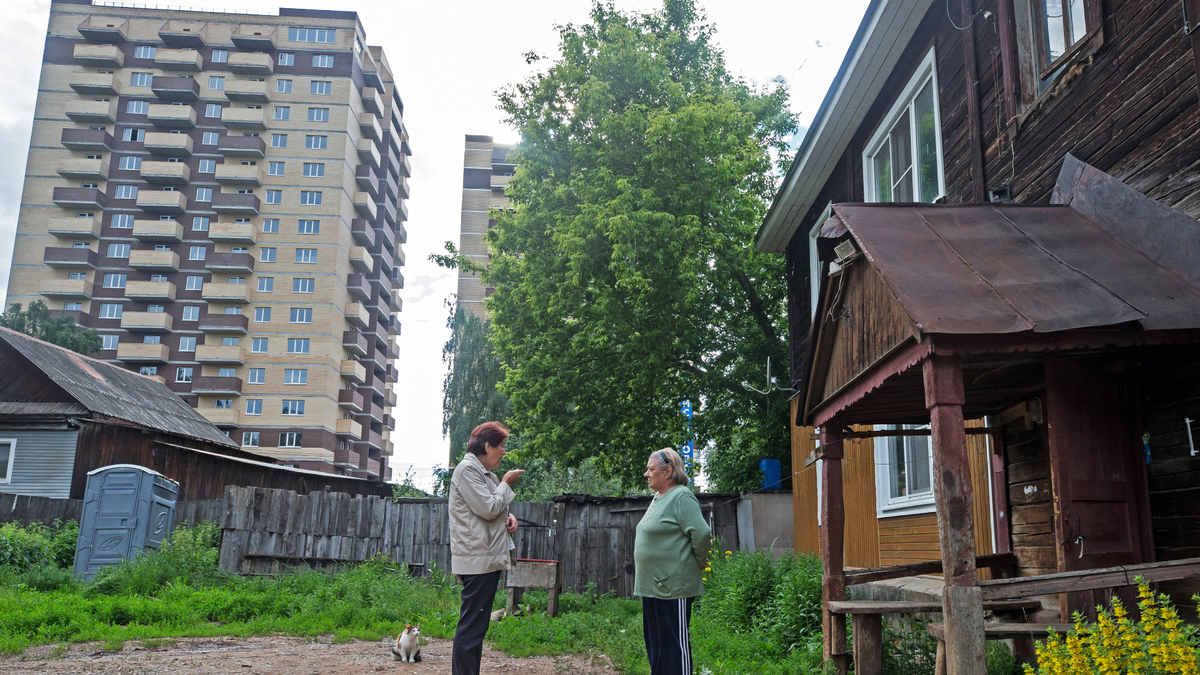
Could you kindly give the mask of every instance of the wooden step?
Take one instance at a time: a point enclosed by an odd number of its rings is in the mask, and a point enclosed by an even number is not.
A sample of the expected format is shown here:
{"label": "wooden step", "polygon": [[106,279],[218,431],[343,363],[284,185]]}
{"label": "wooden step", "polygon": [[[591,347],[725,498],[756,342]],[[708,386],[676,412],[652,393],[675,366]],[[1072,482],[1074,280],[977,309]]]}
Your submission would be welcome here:
{"label": "wooden step", "polygon": [[[827,605],[831,613],[844,615],[863,614],[892,614],[937,613],[943,612],[941,602],[931,601],[829,601]],[[985,601],[982,608],[986,611],[1034,611],[1042,608],[1038,601],[1020,600]]]}
{"label": "wooden step", "polygon": [[984,599],[1012,598],[1079,591],[1113,588],[1136,585],[1135,577],[1142,577],[1148,582],[1161,582],[1200,577],[1200,557],[1178,560],[1064,572],[1033,576],[981,581],[976,584],[980,587]]}
{"label": "wooden step", "polygon": [[[854,569],[845,569],[845,582],[847,586],[885,580],[930,574],[942,574],[942,564],[940,560],[930,561],[874,568]],[[976,557],[976,568],[1011,567],[1017,565],[1017,558],[1012,552],[980,555]]]}
{"label": "wooden step", "polygon": [[[1059,633],[1065,633],[1074,628],[1073,624],[1067,623],[986,623],[984,627],[985,638],[993,640],[1016,638],[1023,638],[1044,639],[1047,635],[1048,630],[1052,628]],[[945,640],[944,623],[930,623],[928,627],[929,632],[939,640]]]}

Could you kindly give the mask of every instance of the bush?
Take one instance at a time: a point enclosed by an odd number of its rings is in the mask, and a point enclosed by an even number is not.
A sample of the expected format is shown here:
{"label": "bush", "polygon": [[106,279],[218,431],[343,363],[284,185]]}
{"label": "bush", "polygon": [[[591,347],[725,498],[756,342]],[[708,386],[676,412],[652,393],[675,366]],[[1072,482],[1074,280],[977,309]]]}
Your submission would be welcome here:
{"label": "bush", "polygon": [[0,567],[8,567],[18,571],[23,571],[38,567],[53,566],[70,569],[73,565],[76,542],[78,535],[78,524],[74,521],[65,522],[56,519],[52,528],[40,523],[33,523],[25,528],[17,523],[6,523],[0,527]]}
{"label": "bush", "polygon": [[170,584],[194,587],[209,587],[226,583],[233,576],[218,566],[221,528],[211,521],[193,526],[177,527],[159,550],[149,549],[115,566],[102,568],[96,575],[92,584],[86,588],[88,594],[101,594],[112,595],[126,593],[151,595]]}

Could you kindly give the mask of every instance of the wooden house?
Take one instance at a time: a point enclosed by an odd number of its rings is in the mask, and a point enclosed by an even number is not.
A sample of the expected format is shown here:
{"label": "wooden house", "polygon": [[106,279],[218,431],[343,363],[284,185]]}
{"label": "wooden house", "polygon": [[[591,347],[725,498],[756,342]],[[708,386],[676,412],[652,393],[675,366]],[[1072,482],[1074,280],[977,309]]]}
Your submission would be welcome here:
{"label": "wooden house", "polygon": [[391,485],[281,466],[267,458],[244,451],[161,382],[0,327],[0,494],[26,495],[66,499],[83,499],[88,471],[113,464],[134,464],[148,467],[180,483],[179,500],[218,499],[224,496],[225,485],[287,489],[306,493],[310,490],[391,496]]}

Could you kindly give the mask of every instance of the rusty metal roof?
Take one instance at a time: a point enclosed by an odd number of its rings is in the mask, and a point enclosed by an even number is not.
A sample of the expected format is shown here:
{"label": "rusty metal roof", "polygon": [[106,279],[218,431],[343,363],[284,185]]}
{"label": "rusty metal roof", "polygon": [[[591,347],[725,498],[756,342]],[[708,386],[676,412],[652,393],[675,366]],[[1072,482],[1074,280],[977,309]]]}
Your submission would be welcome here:
{"label": "rusty metal roof", "polygon": [[89,411],[167,433],[204,441],[231,448],[239,447],[206,419],[181,400],[178,395],[160,382],[99,360],[85,357],[66,349],[5,328],[0,328],[0,339],[15,349]]}
{"label": "rusty metal roof", "polygon": [[[1131,242],[1067,205],[1032,206],[1001,204],[951,206],[922,204],[834,204],[834,220],[822,228],[823,236],[835,237],[848,230],[906,312],[923,333],[996,334],[1027,331],[1046,332],[1137,322],[1146,330],[1200,328],[1200,287],[1161,255],[1147,254],[1147,237]],[[1153,240],[1153,222],[1137,231]],[[1193,243],[1192,260],[1200,254],[1200,245]]]}

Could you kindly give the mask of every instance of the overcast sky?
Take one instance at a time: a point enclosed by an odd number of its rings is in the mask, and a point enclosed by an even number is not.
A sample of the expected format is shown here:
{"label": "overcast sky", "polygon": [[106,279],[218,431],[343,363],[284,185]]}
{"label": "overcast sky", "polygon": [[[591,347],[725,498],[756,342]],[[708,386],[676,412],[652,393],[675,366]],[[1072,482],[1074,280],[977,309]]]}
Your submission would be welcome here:
{"label": "overcast sky", "polygon": [[[410,466],[420,484],[428,484],[433,466],[446,463],[448,445],[441,432],[442,346],[448,335],[446,302],[456,290],[455,275],[430,264],[426,258],[447,240],[458,241],[464,134],[493,135],[500,143],[520,140],[502,123],[494,92],[527,77],[538,64],[528,66],[520,55],[531,50],[554,59],[557,45],[556,25],[587,21],[589,0],[455,0],[436,2],[393,0],[236,0],[202,0],[194,9],[274,13],[282,6],[358,11],[371,45],[382,45],[395,72],[413,150],[405,276],[399,370],[393,475],[400,478]],[[781,75],[791,87],[792,108],[805,128],[819,106],[868,3],[864,0],[835,2],[808,0],[710,0],[700,3],[714,25],[730,71],[761,84]],[[0,257],[0,296],[6,291],[50,0],[4,0],[5,20],[0,25],[0,83]],[[618,9],[648,12],[662,3],[649,0],[616,0]]]}

